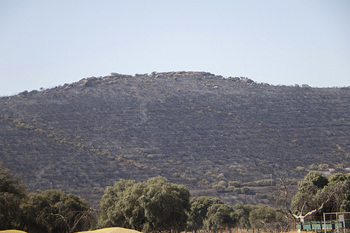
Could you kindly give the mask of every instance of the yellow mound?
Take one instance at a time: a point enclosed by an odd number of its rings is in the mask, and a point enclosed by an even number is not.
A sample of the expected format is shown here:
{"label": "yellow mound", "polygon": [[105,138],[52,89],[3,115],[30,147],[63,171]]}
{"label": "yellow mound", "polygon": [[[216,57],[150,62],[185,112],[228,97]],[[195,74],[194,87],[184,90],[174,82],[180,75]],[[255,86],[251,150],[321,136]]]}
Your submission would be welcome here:
{"label": "yellow mound", "polygon": [[0,231],[2,233],[26,233],[26,232],[19,230],[4,230]]}
{"label": "yellow mound", "polygon": [[[107,228],[90,231],[86,231],[80,232],[78,233],[141,233],[141,232],[134,230],[118,227],[114,227],[110,228]],[[1,231],[0,229],[0,233],[26,233],[26,232],[18,230],[5,230]]]}
{"label": "yellow mound", "polygon": [[105,228],[91,231],[87,231],[79,232],[80,233],[141,233],[138,231],[129,229],[118,227],[114,227],[110,228]]}

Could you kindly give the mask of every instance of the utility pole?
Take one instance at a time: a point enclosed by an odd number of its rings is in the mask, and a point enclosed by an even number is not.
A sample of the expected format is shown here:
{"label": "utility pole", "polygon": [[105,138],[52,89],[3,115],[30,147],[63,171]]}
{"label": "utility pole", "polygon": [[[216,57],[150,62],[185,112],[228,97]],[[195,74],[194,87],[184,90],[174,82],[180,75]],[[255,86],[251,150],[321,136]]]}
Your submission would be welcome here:
{"label": "utility pole", "polygon": [[270,174],[271,180],[271,187],[273,182],[272,175],[272,174]]}

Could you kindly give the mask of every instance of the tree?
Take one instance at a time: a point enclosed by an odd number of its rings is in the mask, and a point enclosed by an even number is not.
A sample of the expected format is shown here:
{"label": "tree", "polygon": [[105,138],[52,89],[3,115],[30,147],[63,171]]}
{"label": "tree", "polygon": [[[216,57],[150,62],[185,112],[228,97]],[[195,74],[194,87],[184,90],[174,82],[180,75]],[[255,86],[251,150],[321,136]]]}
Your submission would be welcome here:
{"label": "tree", "polygon": [[324,176],[317,172],[309,172],[304,179],[298,182],[298,191],[293,198],[291,204],[291,208],[290,212],[294,218],[299,219],[302,223],[305,218],[323,209],[326,202],[328,202],[330,197],[329,195],[334,195],[332,194],[323,192],[323,188],[328,184],[328,179]]}
{"label": "tree", "polygon": [[238,225],[241,228],[248,229],[252,228],[251,227],[249,220],[249,215],[252,210],[253,208],[254,210],[254,206],[249,204],[245,204],[242,202],[238,202],[234,207],[234,215]]}
{"label": "tree", "polygon": [[[135,187],[133,192],[132,190],[136,182],[132,180],[121,180],[114,183],[114,186],[108,186],[105,191],[103,196],[100,202],[100,212],[98,225],[101,227],[109,227],[118,226],[128,228],[139,229],[143,223],[140,223],[140,225],[130,225],[128,217],[131,209],[135,208],[136,204],[137,205],[141,206],[137,203],[140,196],[136,195],[134,202],[129,198],[135,196]],[[142,192],[143,194],[143,188],[141,188]],[[123,201],[128,199],[128,201]],[[140,212],[144,212],[143,210]]]}
{"label": "tree", "polygon": [[152,229],[160,230],[171,229],[180,230],[184,230],[186,226],[187,220],[187,213],[190,208],[189,202],[190,194],[187,188],[181,185],[173,184],[166,179],[162,177],[157,177],[149,179],[146,183],[146,195],[142,201],[142,205],[145,206],[145,215],[149,223],[151,223],[151,227],[145,230],[154,230]]}
{"label": "tree", "polygon": [[23,224],[26,231],[31,232],[48,232],[47,226],[49,219],[47,219],[51,210],[49,200],[42,195],[43,194],[29,193],[24,202],[22,203],[21,208],[23,212],[24,215],[22,219],[22,224]]}
{"label": "tree", "polygon": [[83,199],[73,194],[66,194],[59,190],[47,190],[41,193],[30,193],[22,205],[22,210],[25,218],[25,229],[30,233],[46,232],[53,233],[71,233],[75,231],[87,230],[92,227],[94,220],[92,213],[92,209],[90,209],[88,203]]}
{"label": "tree", "polygon": [[324,209],[330,212],[349,212],[350,210],[350,174],[335,173],[328,179],[329,181],[328,185],[324,188],[324,193],[333,193],[333,194],[330,199],[329,204],[328,202]]}
{"label": "tree", "polygon": [[215,232],[220,229],[230,228],[234,226],[235,222],[236,222],[234,216],[234,211],[232,207],[226,204],[212,204],[208,209],[207,215],[206,218],[203,223],[204,223],[204,227],[208,230],[214,231]]}
{"label": "tree", "polygon": [[259,229],[263,229],[265,231],[271,231],[271,232],[279,227],[280,227],[281,231],[284,224],[285,226],[286,220],[283,215],[271,207],[266,205],[258,205],[254,209],[253,208],[249,214],[249,221],[252,227]]}
{"label": "tree", "polygon": [[199,196],[201,197],[196,197],[191,200],[190,205],[190,211],[188,221],[188,226],[189,230],[197,230],[203,228],[203,222],[207,216],[208,210],[212,205],[217,204],[225,204],[218,198],[211,197],[205,196]]}
{"label": "tree", "polygon": [[15,228],[20,229],[21,218],[21,214],[20,205],[22,201],[26,194],[26,189],[24,185],[20,180],[18,176],[13,175],[8,169],[3,168],[0,162],[0,230],[11,229]]}
{"label": "tree", "polygon": [[348,204],[350,204],[350,176],[338,173],[334,174],[328,179],[317,172],[311,172],[306,175],[304,179],[298,182],[298,192],[293,196],[290,209],[287,204],[287,199],[285,196],[285,208],[287,213],[302,222],[309,216],[316,214],[322,214],[322,212],[330,212],[345,211],[350,209]]}
{"label": "tree", "polygon": [[113,187],[107,187],[100,203],[100,210],[101,214],[99,220],[99,227],[111,227],[113,226],[126,227],[147,232],[155,230],[167,230],[165,229],[181,230],[185,229],[187,220],[187,213],[189,210],[189,200],[190,194],[187,188],[181,185],[173,184],[163,177],[154,177],[145,182],[139,183],[129,180],[123,180],[116,182]]}

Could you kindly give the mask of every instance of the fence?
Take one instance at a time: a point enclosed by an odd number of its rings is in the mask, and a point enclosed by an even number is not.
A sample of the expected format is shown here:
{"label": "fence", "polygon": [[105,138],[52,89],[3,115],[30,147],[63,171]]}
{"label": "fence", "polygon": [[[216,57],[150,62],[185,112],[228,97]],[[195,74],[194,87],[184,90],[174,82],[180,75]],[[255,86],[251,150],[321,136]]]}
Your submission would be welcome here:
{"label": "fence", "polygon": [[308,221],[301,223],[297,223],[296,227],[297,227],[298,230],[308,231],[325,232],[323,233],[330,232],[336,232],[341,233],[350,232],[350,212],[338,212],[336,213],[325,213],[323,214],[323,218],[316,221]]}

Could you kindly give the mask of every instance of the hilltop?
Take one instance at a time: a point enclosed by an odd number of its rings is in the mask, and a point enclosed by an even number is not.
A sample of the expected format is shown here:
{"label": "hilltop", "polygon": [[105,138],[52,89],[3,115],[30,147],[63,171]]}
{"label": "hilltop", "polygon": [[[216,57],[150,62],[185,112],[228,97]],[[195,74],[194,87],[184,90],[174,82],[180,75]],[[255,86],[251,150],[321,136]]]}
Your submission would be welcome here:
{"label": "hilltop", "polygon": [[120,179],[134,179],[140,182],[160,174],[173,182],[186,185],[194,195],[216,195],[231,204],[239,200],[255,202],[269,202],[269,196],[278,178],[285,177],[300,179],[309,171],[317,169],[326,173],[345,172],[350,165],[350,88],[312,88],[308,86],[274,86],[240,77],[224,77],[203,72],[179,72],[155,73],[149,74],[123,75],[115,73],[105,77],[94,77],[83,79],[78,82],[40,91],[23,92],[15,96],[0,98],[0,161],[15,173],[20,174],[31,191],[54,188],[78,194],[96,203],[101,196],[105,187]]}

